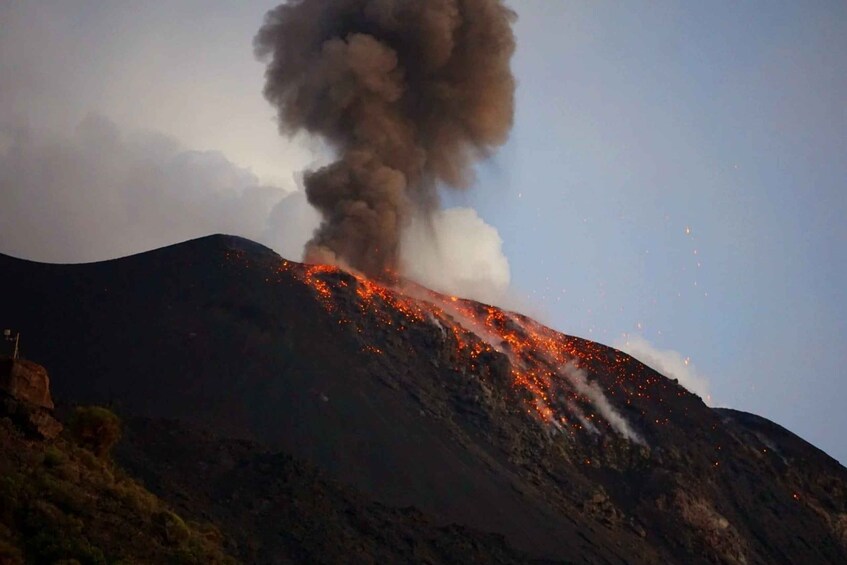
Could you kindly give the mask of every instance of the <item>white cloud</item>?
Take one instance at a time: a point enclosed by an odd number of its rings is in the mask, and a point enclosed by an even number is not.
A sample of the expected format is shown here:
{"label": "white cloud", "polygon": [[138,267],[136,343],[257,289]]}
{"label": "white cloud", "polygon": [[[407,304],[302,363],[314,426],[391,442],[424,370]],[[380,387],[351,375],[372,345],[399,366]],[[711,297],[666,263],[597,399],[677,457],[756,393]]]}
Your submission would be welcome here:
{"label": "white cloud", "polygon": [[437,291],[491,303],[499,303],[504,297],[510,282],[510,266],[502,248],[502,240],[496,229],[479,217],[475,210],[468,208],[452,208],[435,212],[430,219],[415,218],[403,233],[400,254],[401,272],[406,276]]}
{"label": "white cloud", "polygon": [[695,367],[689,360],[677,351],[660,349],[656,347],[643,337],[639,335],[627,335],[626,337],[616,342],[614,346],[654,369],[668,378],[677,379],[682,386],[701,397],[707,404],[711,404],[711,397],[709,393],[709,383],[707,379],[698,373]]}

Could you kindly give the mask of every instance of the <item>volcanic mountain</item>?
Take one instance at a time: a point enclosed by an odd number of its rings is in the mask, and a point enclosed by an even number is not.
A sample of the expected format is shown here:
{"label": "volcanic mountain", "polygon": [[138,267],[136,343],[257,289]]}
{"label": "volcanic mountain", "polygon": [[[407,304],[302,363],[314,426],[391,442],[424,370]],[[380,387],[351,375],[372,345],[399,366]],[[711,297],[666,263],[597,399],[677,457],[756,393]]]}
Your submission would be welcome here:
{"label": "volcanic mountain", "polygon": [[122,259],[84,265],[51,265],[0,256],[0,323],[21,330],[23,354],[49,368],[55,398],[61,402],[109,405],[126,419],[129,430],[117,456],[122,465],[144,479],[149,489],[185,514],[219,522],[240,557],[253,562],[341,561],[506,562],[549,560],[594,563],[738,563],[847,562],[847,470],[825,454],[779,426],[755,415],[710,407],[676,383],[615,349],[555,332],[519,314],[402,283],[391,288],[331,267],[296,264],[253,242],[229,236],[213,236]]}

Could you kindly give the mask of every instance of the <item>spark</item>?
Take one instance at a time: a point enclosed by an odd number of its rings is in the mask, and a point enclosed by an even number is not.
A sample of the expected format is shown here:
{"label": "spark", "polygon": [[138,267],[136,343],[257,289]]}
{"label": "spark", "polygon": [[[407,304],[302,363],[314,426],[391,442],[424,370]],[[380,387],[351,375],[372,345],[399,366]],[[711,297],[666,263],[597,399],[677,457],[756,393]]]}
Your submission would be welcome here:
{"label": "spark", "polygon": [[[467,364],[467,372],[474,373],[481,369],[483,356],[494,353],[505,355],[509,361],[509,370],[513,388],[523,392],[517,396],[527,403],[526,409],[551,430],[573,435],[579,432],[600,434],[601,425],[636,443],[644,444],[606,398],[606,394],[582,367],[602,366],[604,373],[613,374],[619,391],[608,391],[613,395],[623,393],[626,398],[648,398],[649,389],[643,384],[632,385],[623,356],[609,357],[608,350],[599,344],[564,336],[524,316],[453,296],[445,296],[398,278],[391,287],[332,266],[308,265],[300,269],[291,269],[291,263],[282,262],[278,270],[288,270],[312,291],[319,303],[345,327],[350,327],[357,335],[368,334],[368,324],[375,322],[394,331],[403,332],[422,325],[437,326],[443,339],[451,344],[458,362]],[[373,345],[363,345],[361,351],[382,357],[387,352]],[[656,425],[669,421],[664,417]]]}

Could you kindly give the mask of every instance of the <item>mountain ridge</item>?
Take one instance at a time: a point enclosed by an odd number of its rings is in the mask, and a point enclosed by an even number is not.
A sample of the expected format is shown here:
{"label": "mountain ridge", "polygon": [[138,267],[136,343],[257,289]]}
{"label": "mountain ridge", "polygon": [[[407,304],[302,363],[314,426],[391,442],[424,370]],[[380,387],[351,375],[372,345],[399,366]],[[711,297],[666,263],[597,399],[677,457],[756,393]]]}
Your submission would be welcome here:
{"label": "mountain ridge", "polygon": [[[799,442],[786,454],[766,453],[768,436],[749,419],[707,407],[696,396],[641,363],[609,347],[559,334],[518,315],[455,297],[412,297],[334,269],[295,264],[250,241],[220,234],[100,264],[49,265],[0,256],[0,292],[8,298],[6,324],[21,328],[26,352],[50,368],[57,397],[69,401],[110,403],[126,414],[155,418],[176,418],[224,437],[244,438],[299,457],[377,501],[399,507],[414,505],[440,520],[504,534],[510,544],[537,557],[599,562],[660,561],[785,562],[810,555],[835,563],[847,552],[841,524],[847,510],[845,469]],[[634,435],[622,433],[621,420]]]}

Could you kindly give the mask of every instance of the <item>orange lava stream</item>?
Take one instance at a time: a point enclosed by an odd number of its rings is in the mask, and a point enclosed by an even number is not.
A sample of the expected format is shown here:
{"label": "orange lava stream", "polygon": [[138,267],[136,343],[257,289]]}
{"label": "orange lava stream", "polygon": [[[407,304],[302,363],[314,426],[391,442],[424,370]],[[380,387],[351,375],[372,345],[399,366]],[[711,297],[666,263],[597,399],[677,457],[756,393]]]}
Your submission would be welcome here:
{"label": "orange lava stream", "polygon": [[[412,284],[406,284],[402,290],[391,289],[369,279],[327,265],[306,265],[301,269],[291,269],[296,278],[309,287],[326,310],[338,317],[339,324],[350,324],[361,334],[364,330],[361,317],[346,318],[350,308],[342,308],[342,301],[349,300],[353,290],[357,301],[352,305],[359,314],[376,319],[379,323],[401,333],[415,324],[436,324],[452,340],[457,354],[469,361],[471,370],[475,369],[481,354],[494,351],[507,355],[510,361],[513,385],[528,392],[530,400],[527,410],[560,430],[568,430],[572,434],[579,430],[598,431],[599,427],[607,425],[586,396],[569,379],[562,367],[569,366],[593,367],[614,376],[617,391],[625,395],[627,405],[633,397],[647,397],[647,386],[639,384],[628,371],[627,357],[595,343],[564,336],[524,316],[454,297],[448,297]],[[362,349],[374,354],[384,354],[376,345],[367,345]],[[291,262],[282,262],[279,271],[290,270]],[[613,396],[616,390],[606,390]]]}
{"label": "orange lava stream", "polygon": [[[487,307],[453,297],[446,297],[418,287],[412,289],[420,298],[391,289],[361,276],[347,274],[335,267],[320,265],[310,265],[297,277],[313,290],[316,297],[328,312],[340,314],[335,289],[350,286],[349,279],[353,277],[359,313],[375,317],[380,323],[403,332],[411,323],[438,323],[453,339],[457,353],[469,359],[472,369],[483,352],[498,351],[507,355],[511,361],[511,370],[514,386],[530,392],[532,409],[543,421],[569,424],[568,418],[551,407],[552,390],[563,384],[556,367],[579,357],[567,349],[555,333],[539,325],[530,325],[526,319],[519,319],[493,307]],[[583,400],[575,392],[571,392],[571,401]],[[382,353],[374,345],[365,349],[374,353]],[[582,424],[575,422],[573,427],[580,428]],[[327,277],[341,273],[345,276]]]}

